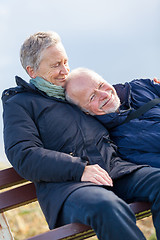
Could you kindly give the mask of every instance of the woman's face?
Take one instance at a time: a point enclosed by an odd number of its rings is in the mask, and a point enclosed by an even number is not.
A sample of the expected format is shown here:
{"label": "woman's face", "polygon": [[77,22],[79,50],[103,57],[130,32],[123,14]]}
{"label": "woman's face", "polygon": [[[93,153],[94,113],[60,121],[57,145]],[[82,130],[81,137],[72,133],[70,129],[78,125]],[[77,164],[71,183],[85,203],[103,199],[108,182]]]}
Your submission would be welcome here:
{"label": "woman's face", "polygon": [[51,46],[46,49],[42,52],[41,60],[39,66],[39,68],[35,71],[33,76],[32,77],[34,78],[38,76],[44,79],[45,80],[50,82],[55,85],[64,87],[65,85],[66,79],[68,75],[70,70],[68,64],[68,58],[62,43],[59,43],[54,46]]}

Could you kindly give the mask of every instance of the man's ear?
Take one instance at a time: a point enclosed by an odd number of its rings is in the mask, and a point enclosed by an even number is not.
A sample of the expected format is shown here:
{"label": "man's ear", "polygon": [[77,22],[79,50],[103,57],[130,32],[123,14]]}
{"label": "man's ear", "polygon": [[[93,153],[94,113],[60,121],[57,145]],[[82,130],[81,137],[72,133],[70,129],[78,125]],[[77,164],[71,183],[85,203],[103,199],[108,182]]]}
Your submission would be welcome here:
{"label": "man's ear", "polygon": [[26,68],[26,70],[28,74],[31,78],[36,78],[37,74],[36,76],[36,73],[32,67],[28,65]]}

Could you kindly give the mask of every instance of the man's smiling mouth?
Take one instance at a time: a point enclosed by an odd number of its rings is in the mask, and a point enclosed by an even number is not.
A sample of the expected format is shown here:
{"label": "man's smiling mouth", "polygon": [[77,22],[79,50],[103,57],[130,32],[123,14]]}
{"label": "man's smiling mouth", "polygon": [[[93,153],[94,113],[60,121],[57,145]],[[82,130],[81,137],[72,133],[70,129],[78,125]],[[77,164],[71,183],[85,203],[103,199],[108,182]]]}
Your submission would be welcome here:
{"label": "man's smiling mouth", "polygon": [[104,101],[103,100],[99,107],[99,109],[101,109],[108,104],[111,100],[113,95],[111,91],[111,94],[109,100],[107,97]]}

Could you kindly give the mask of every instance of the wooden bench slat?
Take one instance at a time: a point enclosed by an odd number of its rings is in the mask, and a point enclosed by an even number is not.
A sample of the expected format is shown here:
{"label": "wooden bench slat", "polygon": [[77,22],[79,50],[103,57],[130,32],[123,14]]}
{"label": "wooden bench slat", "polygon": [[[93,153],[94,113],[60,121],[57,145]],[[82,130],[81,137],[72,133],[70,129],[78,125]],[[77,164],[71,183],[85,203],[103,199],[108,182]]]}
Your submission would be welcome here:
{"label": "wooden bench slat", "polygon": [[129,204],[132,210],[135,214],[138,214],[139,212],[143,212],[151,209],[151,203],[149,202],[134,202]]}
{"label": "wooden bench slat", "polygon": [[4,188],[8,187],[21,183],[28,181],[24,179],[20,176],[20,174],[19,176],[13,168],[9,168],[7,169],[1,170],[0,173],[0,189],[4,189]]}
{"label": "wooden bench slat", "polygon": [[35,187],[33,183],[29,183],[29,184],[24,185],[17,188],[12,189],[5,192],[0,193],[0,212],[4,212],[8,210],[12,209],[18,206],[21,206],[34,201],[37,199]]}
{"label": "wooden bench slat", "polygon": [[[32,237],[26,240],[60,240],[65,239],[69,240],[74,239],[84,239],[95,235],[95,233],[90,226],[84,225],[85,224],[75,223],[71,223],[73,224],[68,224],[64,226],[57,228],[45,233],[46,234],[41,234],[34,237]],[[53,239],[53,235],[54,233],[54,237]]]}
{"label": "wooden bench slat", "polygon": [[151,203],[149,202],[134,202],[129,204],[136,217],[137,220],[139,220],[145,217],[147,217],[151,215]]}

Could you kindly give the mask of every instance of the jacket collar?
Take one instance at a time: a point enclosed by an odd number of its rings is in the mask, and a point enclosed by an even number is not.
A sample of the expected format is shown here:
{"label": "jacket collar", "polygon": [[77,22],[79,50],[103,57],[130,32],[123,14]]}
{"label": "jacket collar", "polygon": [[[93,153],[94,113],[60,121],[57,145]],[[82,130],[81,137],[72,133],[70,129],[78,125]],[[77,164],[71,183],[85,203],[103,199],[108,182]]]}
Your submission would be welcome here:
{"label": "jacket collar", "polygon": [[115,89],[119,98],[120,98],[121,105],[120,108],[122,110],[130,109],[131,107],[131,88],[130,84],[126,82],[125,84],[116,84],[112,86],[115,88]]}
{"label": "jacket collar", "polygon": [[36,91],[36,89],[34,85],[29,83],[28,83],[18,76],[15,77],[15,78],[17,86],[21,87],[23,90],[34,91]]}
{"label": "jacket collar", "polygon": [[25,81],[21,78],[21,77],[17,76],[15,78],[17,86],[17,87],[10,88],[5,90],[4,91],[2,94],[2,100],[4,104],[9,98],[10,98],[16,94],[18,93],[27,92],[33,92],[37,94],[43,95],[44,97],[48,98],[61,102],[67,102],[66,100],[60,99],[53,97],[47,96],[47,94],[43,92],[38,89],[32,84]]}

